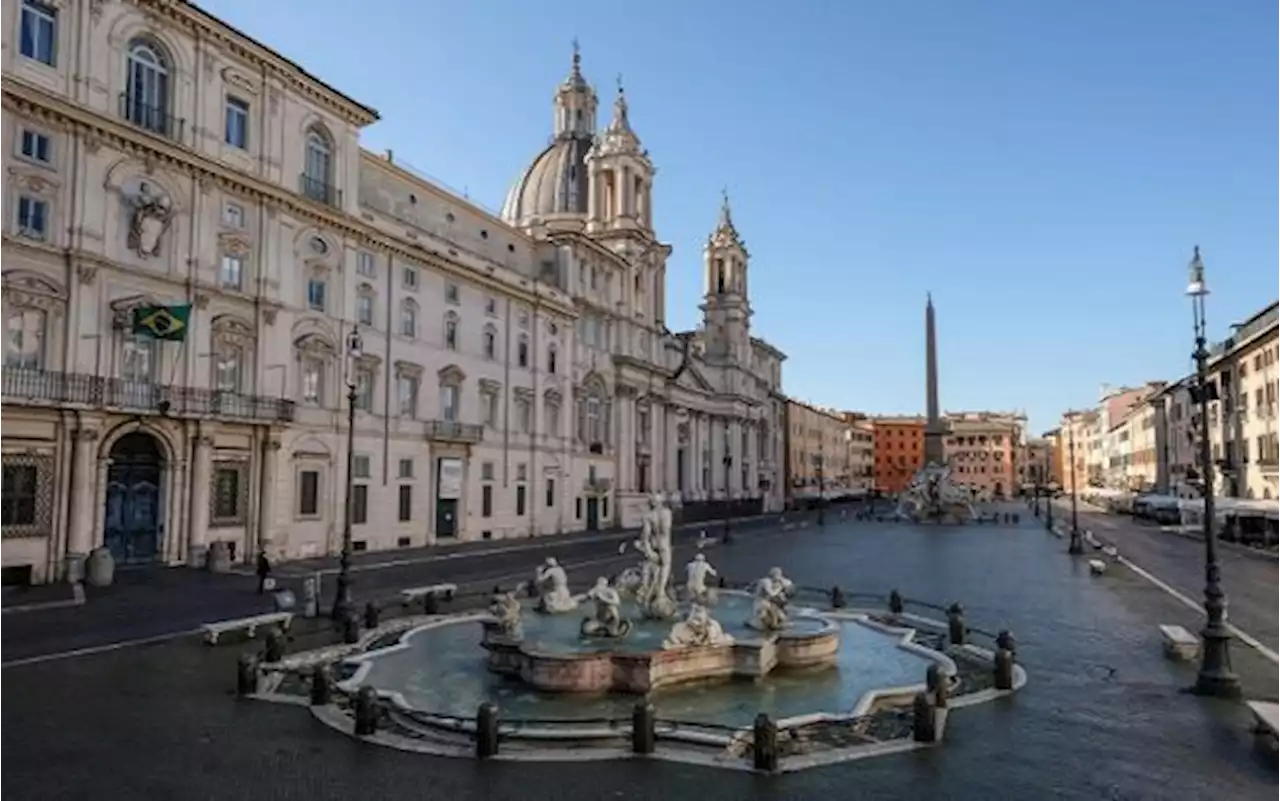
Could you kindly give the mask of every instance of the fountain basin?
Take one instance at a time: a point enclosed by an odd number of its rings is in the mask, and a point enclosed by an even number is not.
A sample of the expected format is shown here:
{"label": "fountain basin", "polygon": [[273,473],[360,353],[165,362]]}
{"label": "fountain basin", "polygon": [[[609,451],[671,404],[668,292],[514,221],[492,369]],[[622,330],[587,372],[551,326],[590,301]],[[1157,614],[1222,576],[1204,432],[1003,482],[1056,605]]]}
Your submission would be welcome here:
{"label": "fountain basin", "polygon": [[[762,678],[777,669],[800,669],[834,665],[839,651],[841,626],[812,612],[792,612],[787,629],[771,634],[756,632],[728,615],[745,619],[751,598],[739,593],[725,593],[714,613],[734,639],[731,645],[662,649],[661,640],[673,622],[636,620],[633,634],[616,640],[597,638],[586,640],[533,632],[521,641],[501,636],[494,623],[484,620],[482,646],[487,653],[487,669],[496,674],[515,677],[537,691],[563,693],[644,693],[688,682],[732,678]],[[581,612],[537,617],[534,627],[565,629],[565,620],[577,625]]]}

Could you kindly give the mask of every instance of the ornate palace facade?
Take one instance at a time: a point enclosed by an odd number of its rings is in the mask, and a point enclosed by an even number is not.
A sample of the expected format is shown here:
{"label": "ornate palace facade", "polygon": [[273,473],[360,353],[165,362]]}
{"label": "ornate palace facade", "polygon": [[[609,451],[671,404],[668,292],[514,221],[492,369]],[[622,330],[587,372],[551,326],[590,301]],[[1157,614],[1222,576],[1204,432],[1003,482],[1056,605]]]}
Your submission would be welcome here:
{"label": "ornate palace facade", "polygon": [[[604,134],[594,136],[594,96],[576,69],[557,95],[557,141],[520,180],[501,220],[359,146],[359,134],[378,114],[194,6],[178,0],[6,0],[4,7],[4,228],[3,561],[7,581],[48,581],[67,575],[92,549],[107,546],[119,561],[200,565],[212,541],[231,543],[242,561],[262,548],[280,559],[335,552],[340,547],[347,471],[347,395],[355,396],[352,510],[356,550],[421,546],[441,539],[528,536],[634,523],[644,491],[680,492],[691,516],[779,505],[781,354],[748,333],[747,254],[725,209],[707,248],[706,325],[679,336],[665,330],[663,280],[669,250],[650,229],[652,168],[628,124],[624,100]],[[139,315],[161,307],[185,313],[180,333],[167,339],[137,334]]]}

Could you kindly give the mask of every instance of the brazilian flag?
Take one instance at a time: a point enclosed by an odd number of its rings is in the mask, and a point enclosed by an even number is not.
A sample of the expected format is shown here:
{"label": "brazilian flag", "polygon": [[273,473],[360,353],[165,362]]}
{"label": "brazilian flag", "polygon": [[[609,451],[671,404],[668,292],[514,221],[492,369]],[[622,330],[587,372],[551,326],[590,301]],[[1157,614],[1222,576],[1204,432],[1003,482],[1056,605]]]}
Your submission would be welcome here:
{"label": "brazilian flag", "polygon": [[150,337],[154,339],[168,341],[184,341],[187,333],[191,308],[190,304],[184,305],[158,306],[145,306],[135,309],[133,313],[132,330],[134,334]]}

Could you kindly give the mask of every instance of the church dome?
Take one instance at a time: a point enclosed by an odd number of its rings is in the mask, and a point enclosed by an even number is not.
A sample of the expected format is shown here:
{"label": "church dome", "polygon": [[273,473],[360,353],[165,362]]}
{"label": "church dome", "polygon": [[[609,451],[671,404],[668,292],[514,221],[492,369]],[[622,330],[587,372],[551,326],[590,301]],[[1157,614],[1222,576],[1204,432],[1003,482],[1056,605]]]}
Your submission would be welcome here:
{"label": "church dome", "polygon": [[501,212],[501,217],[510,224],[519,225],[532,218],[558,214],[586,214],[588,209],[588,178],[585,160],[592,143],[592,139],[582,136],[567,135],[558,137],[538,155],[509,190]]}

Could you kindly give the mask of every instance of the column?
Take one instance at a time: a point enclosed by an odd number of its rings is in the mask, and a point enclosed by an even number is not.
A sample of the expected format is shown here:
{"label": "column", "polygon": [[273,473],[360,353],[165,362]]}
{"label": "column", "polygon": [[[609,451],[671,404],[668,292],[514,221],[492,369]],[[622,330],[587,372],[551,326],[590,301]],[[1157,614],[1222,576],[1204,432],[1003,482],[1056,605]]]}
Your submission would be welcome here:
{"label": "column", "polygon": [[745,497],[747,488],[742,481],[743,469],[747,464],[747,454],[742,444],[743,421],[735,417],[730,428],[730,446],[734,456],[734,463],[731,471],[732,475],[729,482],[734,494],[738,497]]}
{"label": "column", "polygon": [[198,436],[195,442],[195,457],[192,467],[190,493],[191,500],[188,566],[204,567],[208,545],[208,529],[211,477],[212,438],[207,436]]}
{"label": "column", "polygon": [[749,471],[746,476],[747,484],[743,489],[748,497],[755,497],[758,493],[758,482],[759,468],[757,421],[752,420],[747,422],[744,429],[745,433],[745,445],[744,458],[746,463],[749,467]]}
{"label": "column", "polygon": [[629,392],[623,392],[618,395],[619,411],[621,415],[619,423],[619,452],[620,456],[617,481],[619,490],[630,492],[635,490],[636,437],[635,426],[635,397]]}
{"label": "column", "polygon": [[81,428],[74,432],[72,457],[73,465],[72,485],[68,493],[72,506],[72,512],[67,544],[66,569],[67,581],[74,583],[84,580],[84,562],[93,547],[94,533],[94,519],[98,498],[94,482],[95,477],[94,452],[99,433],[95,430]]}
{"label": "column", "polygon": [[259,505],[259,524],[258,541],[260,550],[268,553],[270,558],[278,558],[273,535],[275,520],[276,496],[280,493],[277,486],[278,466],[278,453],[281,447],[281,442],[270,435],[262,442],[262,492]]}

